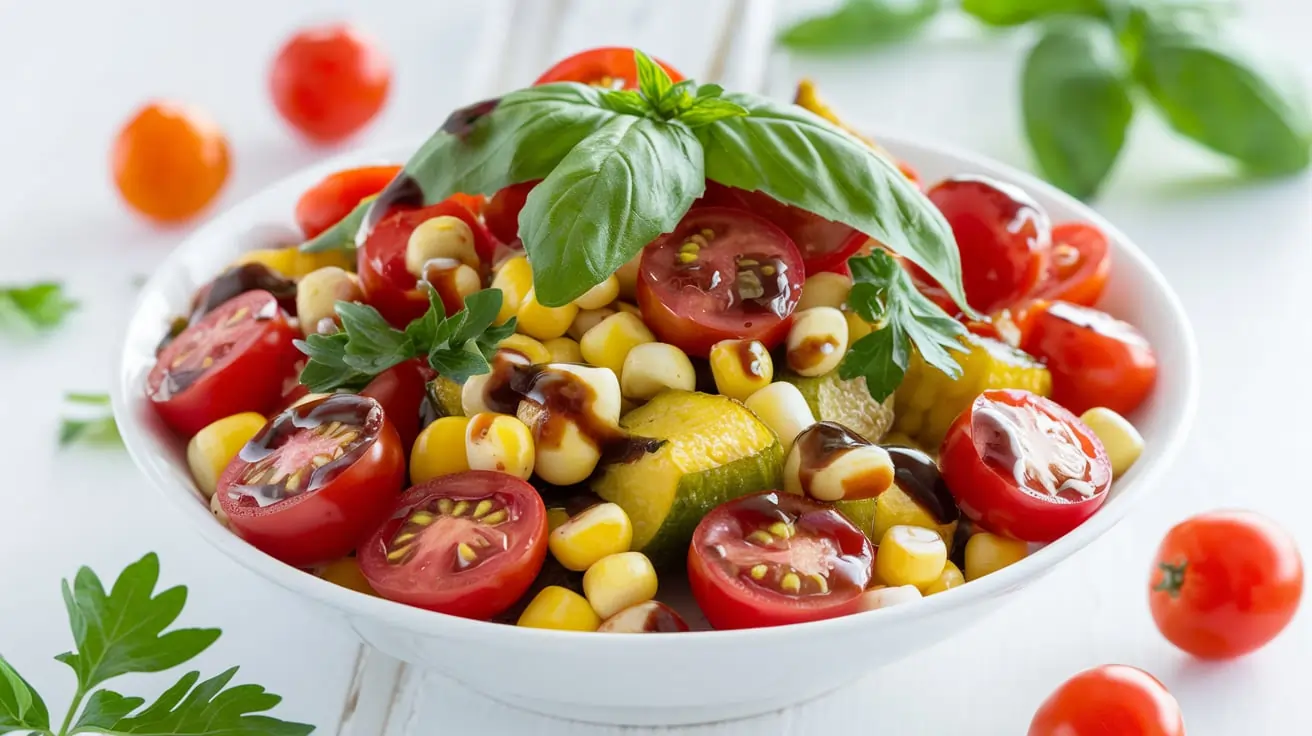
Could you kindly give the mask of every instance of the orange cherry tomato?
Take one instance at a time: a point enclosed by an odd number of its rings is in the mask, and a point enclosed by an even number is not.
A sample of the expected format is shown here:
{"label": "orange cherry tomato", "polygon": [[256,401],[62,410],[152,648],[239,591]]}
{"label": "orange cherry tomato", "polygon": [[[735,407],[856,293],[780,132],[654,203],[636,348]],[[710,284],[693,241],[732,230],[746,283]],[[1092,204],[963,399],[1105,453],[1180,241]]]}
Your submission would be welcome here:
{"label": "orange cherry tomato", "polygon": [[370,37],[349,25],[335,24],[301,30],[286,42],[276,55],[271,74],[271,90],[276,109],[290,124],[311,140],[321,143],[332,143],[349,137],[375,117],[387,99],[391,77],[391,63]]}
{"label": "orange cherry tomato", "polygon": [[[559,62],[540,76],[533,84],[538,85],[559,82],[574,82],[613,89],[638,89],[638,79],[634,49],[630,47],[600,47],[577,53]],[[665,62],[655,59],[676,84],[684,79],[682,74]]]}
{"label": "orange cherry tomato", "polygon": [[225,182],[229,171],[229,154],[227,141],[222,132],[207,116],[195,109],[168,102],[154,102],[139,110],[117,135],[112,150],[112,169],[115,182],[121,196],[134,210],[159,222],[178,222],[194,216],[213,200]]}
{"label": "orange cherry tomato", "polygon": [[1102,293],[1110,276],[1112,262],[1107,237],[1095,227],[1082,223],[1063,223],[1052,228],[1052,249],[1047,272],[1041,280],[1036,296],[1043,299],[1058,300],[1088,306],[1096,304]]}
{"label": "orange cherry tomato", "polygon": [[305,192],[298,201],[295,210],[296,220],[307,239],[315,237],[345,217],[365,198],[378,193],[399,173],[402,167],[398,165],[382,165],[354,168],[333,173]]}
{"label": "orange cherry tomato", "polygon": [[1080,673],[1065,682],[1046,699],[1036,713],[1028,731],[1028,736],[1185,736],[1183,717],[1178,703],[1161,682],[1142,670],[1124,665],[1104,665]]}

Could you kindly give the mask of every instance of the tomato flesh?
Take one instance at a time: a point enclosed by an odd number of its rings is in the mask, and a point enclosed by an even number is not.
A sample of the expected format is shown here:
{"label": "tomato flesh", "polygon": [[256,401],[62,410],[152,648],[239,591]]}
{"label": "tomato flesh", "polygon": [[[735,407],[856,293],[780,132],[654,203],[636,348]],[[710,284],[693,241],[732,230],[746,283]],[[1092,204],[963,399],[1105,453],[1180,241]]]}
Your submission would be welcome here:
{"label": "tomato flesh", "polygon": [[365,198],[377,194],[400,173],[402,167],[395,164],[354,168],[333,173],[305,192],[298,201],[295,210],[295,217],[306,239],[313,238],[344,218]]}
{"label": "tomato flesh", "polygon": [[[559,82],[575,82],[610,89],[637,89],[639,81],[633,47],[599,47],[580,52],[562,60],[543,73],[533,84],[538,85]],[[684,79],[682,74],[665,62],[655,59],[676,84]]]}
{"label": "tomato flesh", "polygon": [[518,219],[529,193],[540,180],[535,180],[513,185],[499,190],[488,202],[483,213],[486,227],[501,244],[508,244],[517,240],[519,225]]}
{"label": "tomato flesh", "polygon": [[409,489],[395,504],[391,518],[379,528],[359,552],[362,570],[374,589],[388,599],[455,616],[487,620],[511,607],[528,589],[542,567],[547,553],[547,514],[540,496],[530,484],[511,475],[487,471],[468,471],[435,479]]}
{"label": "tomato flesh", "polygon": [[764,219],[740,210],[707,207],[691,210],[671,233],[661,236],[643,251],[636,295],[645,322],[662,341],[676,345],[692,356],[706,357],[715,343],[725,339],[756,339],[769,349],[784,340],[800,295],[805,274],[798,250],[786,234]]}
{"label": "tomato flesh", "polygon": [[1029,736],[1184,736],[1185,728],[1179,704],[1160,681],[1140,669],[1124,665],[1105,665],[1079,673],[1058,687],[1038,709],[1027,732]]}
{"label": "tomato flesh", "polygon": [[952,424],[941,447],[939,463],[943,479],[965,515],[992,531],[1030,542],[1051,542],[1072,530],[1095,512],[1105,500],[1111,481],[1111,465],[1104,449],[1092,431],[1067,410],[1048,399],[1020,390],[992,390],[983,392]]}
{"label": "tomato flesh", "polygon": [[336,142],[351,136],[376,116],[386,101],[390,89],[391,65],[373,39],[349,25],[335,24],[302,30],[287,41],[276,56],[271,73],[270,88],[276,108],[286,121],[311,140],[322,143]]}
{"label": "tomato flesh", "polygon": [[345,557],[385,518],[404,482],[405,456],[399,438],[376,400],[351,394],[333,394],[292,407],[273,419],[244,447],[222,475],[216,491],[234,532],[269,555],[297,567],[308,567]]}
{"label": "tomato flesh", "polygon": [[1109,279],[1112,263],[1107,237],[1095,227],[1082,223],[1062,223],[1052,229],[1052,251],[1048,268],[1038,288],[1036,298],[1054,301],[1058,300],[1090,307],[1097,303]]}
{"label": "tomato flesh", "polygon": [[299,336],[289,324],[275,297],[267,291],[255,290],[243,293],[227,301],[184,330],[161,350],[146,382],[146,393],[162,419],[183,437],[189,438],[201,429],[219,419],[246,411],[265,412],[279,399],[284,379],[301,355],[292,342]]}
{"label": "tomato flesh", "polygon": [[1157,358],[1146,337],[1136,328],[1101,311],[1063,302],[1056,302],[1030,317],[1020,348],[1046,363],[1053,380],[1052,398],[1076,414],[1097,406],[1109,408],[1123,415],[1128,415],[1138,408],[1151,392],[1157,377]]}
{"label": "tomato flesh", "polygon": [[717,507],[698,524],[689,550],[688,571],[692,592],[710,624],[718,630],[783,625],[835,617],[857,611],[859,598],[872,576],[873,549],[864,534],[833,508],[793,494],[769,491],[730,501]]}
{"label": "tomato flesh", "polygon": [[802,256],[805,273],[812,274],[824,271],[841,272],[846,266],[846,261],[871,240],[850,226],[828,220],[805,210],[780,202],[761,192],[743,190],[708,181],[706,192],[696,205],[700,207],[728,207],[743,210],[764,218],[788,235]]}

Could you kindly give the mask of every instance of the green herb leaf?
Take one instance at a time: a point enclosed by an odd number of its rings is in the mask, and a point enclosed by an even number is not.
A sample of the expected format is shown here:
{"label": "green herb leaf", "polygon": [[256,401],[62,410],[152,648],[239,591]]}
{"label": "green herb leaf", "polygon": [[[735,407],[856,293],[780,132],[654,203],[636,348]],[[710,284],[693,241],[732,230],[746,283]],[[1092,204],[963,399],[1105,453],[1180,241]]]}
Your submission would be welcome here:
{"label": "green herb leaf", "polygon": [[701,127],[725,118],[744,116],[750,114],[747,109],[729,100],[716,97],[697,98],[689,109],[679,114],[677,119],[691,128]]}
{"label": "green herb leaf", "polygon": [[800,107],[780,104],[754,95],[732,94],[724,97],[749,109],[749,116],[724,118],[695,130],[704,145],[706,177],[723,184],[749,190],[759,190],[783,202],[848,225],[874,238],[922,268],[948,291],[967,314],[975,314],[965,303],[958,250],[951,229],[936,207],[890,162],[855,137]]}
{"label": "green herb leaf", "polygon": [[64,400],[70,403],[94,406],[106,407],[110,405],[111,401],[110,396],[105,393],[68,392],[64,396]]}
{"label": "green herb leaf", "polygon": [[705,187],[701,145],[686,125],[619,115],[577,146],[529,195],[519,218],[520,234],[533,269],[536,297],[545,306],[564,306],[611,275],[660,234],[671,231]]}
{"label": "green herb leaf", "polygon": [[642,51],[635,49],[634,54],[639,84],[639,90],[646,99],[652,101],[661,101],[665,95],[675,84],[666,70]]}
{"label": "green herb leaf", "polygon": [[98,577],[86,566],[79,570],[71,587],[66,579],[62,588],[77,649],[55,657],[75,671],[81,692],[86,692],[99,683],[122,674],[159,672],[188,661],[210,646],[220,635],[219,629],[176,629],[165,633],[164,629],[174,622],[186,601],[186,587],[178,586],[153,595],[159,574],[159,560],[152,552],[126,568],[114,583],[112,590],[106,593]]}
{"label": "green herb leaf", "polygon": [[605,105],[616,112],[623,114],[644,117],[652,115],[655,111],[652,105],[638,92],[631,90],[614,90],[605,93],[602,98]]}
{"label": "green herb leaf", "polygon": [[779,37],[780,44],[796,50],[819,51],[866,47],[905,39],[922,29],[942,9],[942,0],[848,0],[831,14],[804,19],[785,30]]}
{"label": "green herb leaf", "polygon": [[89,698],[81,714],[75,723],[72,733],[84,730],[93,730],[104,731],[109,729],[145,703],[144,698],[123,695],[109,690],[96,690]]}
{"label": "green herb leaf", "polygon": [[[339,301],[334,305],[347,339],[345,343],[344,360],[347,365],[360,372],[372,375],[376,375],[417,355],[417,350],[407,333],[394,328],[372,307],[361,304]],[[418,321],[431,320],[432,306],[428,313],[420,317]],[[420,333],[428,328],[415,330]]]}
{"label": "green herb leaf", "polygon": [[48,282],[28,286],[0,287],[0,330],[9,329],[32,332],[48,330],[59,325],[79,305],[65,296],[60,283]]}
{"label": "green herb leaf", "polygon": [[721,85],[713,83],[708,83],[697,86],[696,97],[701,98],[710,98],[719,97],[724,94],[724,89]]}
{"label": "green herb leaf", "polygon": [[348,365],[345,360],[346,347],[350,337],[343,331],[329,335],[316,334],[308,335],[305,341],[297,340],[294,345],[309,358],[300,375],[299,381],[313,393],[326,393],[341,389],[357,391],[365,387],[373,376]]}
{"label": "green herb leaf", "polygon": [[[98,691],[92,698],[93,704],[100,696],[101,708],[94,723],[78,724],[88,729],[111,735],[134,734],[145,736],[303,736],[314,731],[314,726],[286,721],[259,714],[272,709],[281,702],[281,698],[256,685],[227,686],[239,668],[234,667],[208,680],[200,682],[198,672],[189,672],[160,696],[158,700],[134,716],[125,715],[143,702],[138,698],[126,698],[110,691]],[[132,709],[118,714],[131,701],[136,701]],[[109,722],[108,716],[117,714],[119,719]]]}
{"label": "green herb leaf", "polygon": [[108,410],[111,398],[106,394],[97,394],[72,392],[65,394],[64,399],[67,403],[83,407],[92,407],[100,409],[99,415],[84,409],[78,411],[89,416],[73,417],[62,417],[60,426],[59,443],[61,447],[76,443],[99,445],[121,444],[121,437],[114,418]]}
{"label": "green herb leaf", "polygon": [[672,86],[655,104],[663,120],[676,117],[692,107],[700,97],[700,90],[694,80],[684,80]]}
{"label": "green herb leaf", "polygon": [[1178,21],[1180,17],[1169,14],[1147,14],[1142,31],[1134,73],[1171,126],[1180,133],[1221,154],[1233,158],[1256,174],[1283,174],[1305,169],[1312,158],[1309,149],[1312,121],[1306,94],[1284,70],[1278,70],[1254,51],[1240,46],[1234,38],[1218,33],[1207,33]]}
{"label": "green herb leaf", "polygon": [[49,729],[49,717],[46,705],[40,696],[14,668],[2,657],[0,657],[0,734],[10,733],[16,731],[44,731]]}
{"label": "green herb leaf", "polygon": [[1039,167],[1046,178],[1061,188],[1082,199],[1094,196],[1119,156],[1133,112],[1133,103],[1117,40],[1105,25],[1089,19],[1057,25],[1048,30],[1032,49],[1026,61],[1022,79],[1022,104],[1027,134]]}
{"label": "green herb leaf", "polygon": [[464,309],[447,321],[428,353],[429,364],[442,375],[458,383],[464,383],[471,376],[484,374],[490,371],[490,361],[500,342],[515,331],[516,322],[513,318],[501,326],[492,326],[499,312],[503,296],[499,289],[486,289],[467,296]]}
{"label": "green herb leaf", "polygon": [[987,24],[998,26],[1010,26],[1021,25],[1042,18],[1061,15],[1082,15],[1103,18],[1108,17],[1109,6],[1115,4],[1110,0],[962,0],[961,9],[966,13]]}

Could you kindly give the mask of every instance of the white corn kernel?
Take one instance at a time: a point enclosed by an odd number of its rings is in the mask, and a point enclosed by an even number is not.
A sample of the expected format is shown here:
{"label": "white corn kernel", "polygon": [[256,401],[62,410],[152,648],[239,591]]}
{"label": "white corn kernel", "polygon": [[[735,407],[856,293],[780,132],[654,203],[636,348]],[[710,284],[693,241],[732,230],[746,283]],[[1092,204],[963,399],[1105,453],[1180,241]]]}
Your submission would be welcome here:
{"label": "white corn kernel", "polygon": [[840,311],[832,307],[815,307],[794,313],[794,321],[787,338],[786,349],[787,362],[790,369],[802,376],[819,376],[834,370],[842,360],[848,341],[848,327],[847,320]]}
{"label": "white corn kernel", "polygon": [[[799,434],[788,453],[784,471],[785,491],[827,502],[876,498],[890,487],[894,481],[895,469],[890,454],[880,446],[869,443],[854,433],[843,430],[841,434],[846,443],[819,442],[811,443],[802,439],[810,432],[824,431],[828,435],[840,431],[841,426],[826,422],[815,425]],[[816,452],[821,448],[832,448],[825,452]]]}
{"label": "white corn kernel", "polygon": [[1089,427],[1102,443],[1111,463],[1113,478],[1120,477],[1133,466],[1142,454],[1144,447],[1144,440],[1135,427],[1125,418],[1113,410],[1103,407],[1096,407],[1088,410],[1080,417],[1081,421]]}
{"label": "white corn kernel", "polygon": [[829,272],[820,272],[806,278],[802,290],[802,294],[796,307],[796,311],[822,306],[841,308],[847,301],[853,285],[852,279],[846,275]]}
{"label": "white corn kernel", "polygon": [[864,612],[910,602],[923,598],[923,594],[914,585],[904,585],[893,587],[879,587],[868,590],[860,596],[859,609]]}
{"label": "white corn kernel", "polygon": [[609,306],[597,309],[589,310],[581,310],[575,318],[567,332],[568,336],[576,341],[581,340],[586,333],[606,318],[618,312]]}
{"label": "white corn kernel", "polygon": [[621,413],[621,394],[619,382],[615,374],[607,369],[593,366],[565,363],[550,363],[545,368],[567,373],[586,384],[593,392],[591,410],[598,419],[609,424],[618,424]]}
{"label": "white corn kernel", "polygon": [[474,234],[469,226],[459,218],[451,216],[438,216],[420,223],[412,232],[407,242],[405,261],[407,270],[417,278],[422,278],[425,264],[434,259],[445,258],[455,259],[473,268],[477,268],[481,264],[475,248]]}
{"label": "white corn kernel", "polygon": [[621,372],[630,349],[640,344],[656,342],[655,337],[638,316],[621,311],[604,319],[586,333],[580,341],[580,348],[585,360],[593,365],[610,369],[617,377]]}
{"label": "white corn kernel", "polygon": [[618,282],[621,298],[632,300],[636,295],[636,288],[643,252],[639,251],[636,255],[618,269],[614,275]]}
{"label": "white corn kernel", "polygon": [[624,397],[645,402],[665,389],[694,390],[696,381],[695,369],[687,355],[676,346],[664,343],[645,343],[633,347],[626,356],[620,376],[621,392]]}
{"label": "white corn kernel", "polygon": [[220,495],[216,493],[210,499],[209,504],[211,512],[213,513],[220,525],[226,528],[230,528],[230,520],[227,514],[224,510],[221,504]]}
{"label": "white corn kernel", "polygon": [[[468,417],[489,411],[486,401],[486,389],[491,377],[491,373],[470,376],[461,387],[461,405],[463,414]],[[494,368],[497,361],[508,361],[517,365],[528,366],[530,362],[527,356],[516,350],[499,350],[493,358]]]}
{"label": "white corn kernel", "polygon": [[542,342],[550,356],[549,362],[560,363],[582,363],[583,359],[579,344],[576,340],[568,337],[559,337]]}
{"label": "white corn kernel", "polygon": [[[584,434],[576,419],[564,414],[553,414],[532,400],[526,399],[519,403],[517,417],[531,429],[535,444],[535,468],[538,475],[547,482],[563,486],[582,482],[592,474],[600,460],[601,454],[596,440]],[[549,384],[558,381],[576,381],[586,385],[592,395],[588,409],[593,413],[592,421],[617,427],[621,406],[618,381],[609,370],[586,365],[552,363],[544,367],[537,377],[535,386],[546,392],[554,391]]]}
{"label": "white corn kernel", "polygon": [[786,453],[790,451],[798,434],[815,424],[815,419],[810,407],[798,388],[793,384],[781,381],[768,385],[749,396],[745,402],[746,407],[754,413],[779,437],[782,447]]}
{"label": "white corn kernel", "polygon": [[498,350],[512,350],[521,354],[532,364],[543,364],[551,361],[551,355],[547,348],[539,341],[522,334],[515,333],[502,340],[498,345]]}
{"label": "white corn kernel", "polygon": [[298,319],[302,332],[307,335],[315,333],[323,320],[327,319],[336,324],[335,303],[339,301],[353,302],[363,300],[363,295],[355,275],[335,266],[331,266],[318,269],[304,276],[297,284],[296,305]]}
{"label": "white corn kernel", "polygon": [[615,275],[611,275],[600,283],[595,285],[582,295],[573,301],[580,309],[598,309],[609,304],[618,298],[620,289],[618,280]]}
{"label": "white corn kernel", "polygon": [[470,469],[503,472],[527,480],[533,472],[535,455],[533,437],[528,427],[516,417],[486,412],[471,416],[466,433],[466,453]]}
{"label": "white corn kernel", "polygon": [[640,552],[623,552],[606,556],[590,566],[584,575],[583,586],[586,598],[600,617],[606,619],[626,608],[653,599],[658,590],[658,578],[650,560]]}

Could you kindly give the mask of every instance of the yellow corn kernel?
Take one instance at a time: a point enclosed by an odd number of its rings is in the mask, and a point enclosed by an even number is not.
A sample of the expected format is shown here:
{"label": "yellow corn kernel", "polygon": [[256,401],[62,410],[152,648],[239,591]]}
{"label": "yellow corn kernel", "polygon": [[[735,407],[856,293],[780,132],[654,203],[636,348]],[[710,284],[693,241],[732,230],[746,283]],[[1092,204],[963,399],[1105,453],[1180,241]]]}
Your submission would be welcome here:
{"label": "yellow corn kernel", "polygon": [[618,312],[627,313],[637,317],[641,319],[642,315],[640,308],[634,304],[621,301],[616,301],[614,306]]}
{"label": "yellow corn kernel", "polygon": [[643,252],[639,251],[636,255],[618,269],[615,275],[619,285],[620,296],[625,299],[632,300],[636,298],[636,286],[639,275],[641,261]]}
{"label": "yellow corn kernel", "polygon": [[469,225],[459,218],[452,216],[438,216],[421,222],[410,234],[405,251],[405,262],[407,270],[416,277],[422,277],[425,264],[434,259],[443,258],[456,260],[476,270],[481,264],[475,248],[473,232]]}
{"label": "yellow corn kernel", "polygon": [[187,443],[187,461],[193,477],[199,490],[208,498],[214,495],[219,477],[245,444],[251,439],[266,425],[267,421],[263,415],[253,412],[245,412],[220,419],[203,428]]}
{"label": "yellow corn kernel", "polygon": [[587,332],[606,318],[617,313],[616,309],[609,307],[604,307],[596,310],[581,310],[567,332],[567,336],[579,342]]}
{"label": "yellow corn kernel", "polygon": [[579,344],[576,340],[568,337],[560,337],[545,341],[542,343],[550,355],[550,362],[557,363],[580,363],[584,362]]}
{"label": "yellow corn kernel", "polygon": [[630,606],[654,599],[658,586],[657,574],[649,559],[640,552],[623,552],[602,558],[588,568],[583,577],[583,586],[586,597],[595,612],[603,619],[607,618]]}
{"label": "yellow corn kernel", "polygon": [[785,491],[827,502],[876,498],[887,490],[894,481],[895,469],[891,456],[883,447],[871,443],[844,447],[814,458],[801,451],[801,443],[795,441],[786,458],[784,473],[784,485]]}
{"label": "yellow corn kernel", "polygon": [[768,350],[758,340],[722,340],[711,347],[708,359],[719,394],[743,401],[772,382],[774,374],[773,362]]}
{"label": "yellow corn kernel", "polygon": [[971,536],[967,542],[964,553],[965,559],[965,580],[972,581],[1015,563],[1027,556],[1028,548],[1027,542],[1011,539],[986,532],[980,532]]}
{"label": "yellow corn kernel", "polygon": [[542,342],[523,334],[515,333],[502,340],[498,345],[498,350],[514,350],[526,357],[531,364],[544,364],[552,361],[551,353]]}
{"label": "yellow corn kernel", "polygon": [[896,483],[876,498],[873,523],[871,530],[871,539],[878,540],[892,527],[902,525],[934,529],[947,544],[953,540],[958,524],[957,520],[940,525],[931,514]]}
{"label": "yellow corn kernel", "polygon": [[578,314],[579,308],[572,303],[561,307],[545,307],[537,301],[535,289],[530,289],[520,305],[517,314],[517,330],[522,333],[541,340],[556,338],[565,334]]}
{"label": "yellow corn kernel", "polygon": [[356,302],[364,298],[355,275],[337,267],[331,266],[319,269],[304,276],[297,284],[296,303],[297,317],[303,334],[308,335],[318,332],[321,322],[326,319],[332,320],[335,324],[338,320],[335,310],[335,303],[339,301]]}
{"label": "yellow corn kernel", "polygon": [[519,255],[506,260],[495,273],[489,288],[498,289],[502,292],[502,302],[495,324],[503,324],[516,315],[520,305],[533,287],[532,268],[525,256]]}
{"label": "yellow corn kernel", "polygon": [[849,338],[847,321],[842,312],[832,307],[822,306],[796,312],[786,342],[786,355],[789,368],[801,376],[819,376],[834,370],[842,360]]}
{"label": "yellow corn kernel", "polygon": [[287,247],[258,249],[243,253],[233,262],[234,266],[252,263],[259,263],[290,278],[299,279],[312,272],[327,267],[335,267],[354,272],[356,265],[355,260],[344,248],[313,253],[303,253],[297,245]]}
{"label": "yellow corn kernel", "polygon": [[1144,440],[1135,427],[1121,415],[1111,409],[1103,407],[1095,407],[1086,411],[1080,418],[1095,434],[1104,447],[1111,464],[1113,478],[1120,477],[1133,466],[1142,454],[1144,447]]}
{"label": "yellow corn kernel", "polygon": [[656,338],[639,317],[623,312],[607,317],[585,333],[580,342],[580,349],[585,360],[592,365],[607,368],[614,372],[617,377],[622,373],[623,366],[629,352],[637,345],[656,342]]}
{"label": "yellow corn kernel", "polygon": [[437,419],[419,434],[412,448],[410,458],[410,477],[413,484],[422,483],[437,477],[463,472],[470,469],[465,446],[465,438],[470,420],[468,417],[449,416]]}
{"label": "yellow corn kernel", "polygon": [[620,289],[619,282],[616,276],[612,275],[600,283],[594,286],[573,301],[580,309],[597,309],[606,306],[618,298]]}
{"label": "yellow corn kernel", "polygon": [[856,313],[851,311],[844,311],[843,313],[848,325],[848,349],[853,344],[862,338],[870,334],[873,330],[872,326]]}
{"label": "yellow corn kernel", "polygon": [[525,627],[558,630],[591,632],[597,630],[601,623],[601,619],[594,611],[586,599],[571,590],[558,586],[549,586],[544,588],[532,599],[519,618],[516,625]]}
{"label": "yellow corn kernel", "polygon": [[664,343],[645,343],[632,348],[626,357],[620,374],[621,392],[624,397],[640,401],[647,401],[663,390],[672,389],[691,391],[695,389],[696,379],[695,370],[688,356],[678,347]]}
{"label": "yellow corn kernel", "polygon": [[803,431],[815,424],[815,419],[812,411],[805,398],[794,384],[781,381],[765,386],[748,397],[745,402],[746,407],[758,416],[779,438],[784,452],[789,453],[797,436]]}
{"label": "yellow corn kernel", "polygon": [[300,278],[319,269],[329,267],[337,267],[354,272],[358,266],[353,252],[346,249],[336,249],[311,253],[301,252],[299,247],[295,247],[296,257],[292,274],[286,274],[295,278]]}
{"label": "yellow corn kernel", "polygon": [[621,507],[613,503],[603,503],[591,507],[554,529],[548,537],[549,548],[554,557],[567,569],[575,571],[585,571],[603,557],[629,551],[633,534],[633,526],[628,516]]}
{"label": "yellow corn kernel", "polygon": [[941,575],[946,564],[948,551],[943,539],[932,529],[909,526],[894,526],[887,531],[880,540],[876,557],[876,573],[883,582],[891,586],[911,585],[920,588],[929,585]]}
{"label": "yellow corn kernel", "polygon": [[469,420],[466,432],[466,451],[469,468],[475,470],[486,470],[502,472],[527,480],[533,472],[535,453],[533,437],[528,427],[516,417],[487,412],[474,415]]}
{"label": "yellow corn kernel", "polygon": [[923,594],[927,596],[942,592],[949,589],[957,587],[965,583],[965,577],[959,568],[952,562],[948,561],[939,576],[933,581],[921,589]]}
{"label": "yellow corn kernel", "polygon": [[802,290],[802,294],[796,307],[797,312],[814,307],[825,306],[837,309],[843,306],[847,301],[853,285],[852,279],[846,275],[829,272],[820,272],[806,278]]}
{"label": "yellow corn kernel", "polygon": [[228,516],[222,507],[219,494],[216,494],[211,497],[209,505],[212,512],[222,527],[226,528],[230,528],[230,521]]}
{"label": "yellow corn kernel", "polygon": [[345,557],[324,566],[316,573],[319,577],[340,586],[368,595],[378,597],[378,593],[374,590],[362,573],[357,558],[353,557]]}
{"label": "yellow corn kernel", "polygon": [[861,612],[879,609],[910,602],[921,599],[923,596],[920,590],[914,586],[909,585],[897,586],[885,586],[881,585],[870,588],[860,596],[858,603],[858,608]]}

